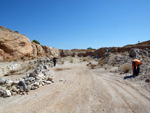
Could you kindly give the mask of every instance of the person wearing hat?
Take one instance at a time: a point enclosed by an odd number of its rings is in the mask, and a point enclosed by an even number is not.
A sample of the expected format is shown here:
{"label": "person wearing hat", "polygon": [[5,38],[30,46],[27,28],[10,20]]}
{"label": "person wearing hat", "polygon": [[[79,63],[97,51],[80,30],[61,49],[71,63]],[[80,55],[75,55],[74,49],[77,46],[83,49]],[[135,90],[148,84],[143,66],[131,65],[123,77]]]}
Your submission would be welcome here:
{"label": "person wearing hat", "polygon": [[133,75],[134,76],[138,76],[140,71],[140,65],[142,65],[142,62],[140,60],[136,59],[135,58],[132,62]]}

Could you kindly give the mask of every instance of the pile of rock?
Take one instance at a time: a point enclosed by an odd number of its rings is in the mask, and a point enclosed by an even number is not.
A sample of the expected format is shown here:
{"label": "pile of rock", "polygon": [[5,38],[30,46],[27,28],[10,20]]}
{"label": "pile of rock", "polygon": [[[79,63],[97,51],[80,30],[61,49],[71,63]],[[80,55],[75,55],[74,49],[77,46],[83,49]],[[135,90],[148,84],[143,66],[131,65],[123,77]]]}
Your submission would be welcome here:
{"label": "pile of rock", "polygon": [[1,78],[0,81],[0,96],[3,97],[11,97],[9,96],[18,94],[23,95],[27,93],[31,90],[34,90],[47,84],[55,83],[54,82],[52,78],[51,76],[50,78],[49,72],[49,68],[52,67],[51,62],[50,64],[50,59],[45,59],[47,60],[43,59],[39,59],[41,60],[38,60],[39,64],[35,70],[31,73],[30,73],[26,76],[22,78],[18,79],[14,81],[10,80],[12,79],[7,79]]}

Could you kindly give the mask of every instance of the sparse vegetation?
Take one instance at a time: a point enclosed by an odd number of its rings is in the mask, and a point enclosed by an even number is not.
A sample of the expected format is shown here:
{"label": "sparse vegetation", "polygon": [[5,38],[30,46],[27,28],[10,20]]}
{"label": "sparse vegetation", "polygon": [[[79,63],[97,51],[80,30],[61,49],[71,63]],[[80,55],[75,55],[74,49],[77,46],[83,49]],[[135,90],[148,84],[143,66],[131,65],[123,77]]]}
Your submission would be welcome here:
{"label": "sparse vegetation", "polygon": [[71,68],[56,68],[55,71],[59,71],[68,70]]}
{"label": "sparse vegetation", "polygon": [[91,66],[91,69],[95,69],[96,65],[94,64],[89,65]]}
{"label": "sparse vegetation", "polygon": [[61,61],[61,64],[64,64],[64,61]]}
{"label": "sparse vegetation", "polygon": [[25,60],[23,56],[22,55],[21,60]]}
{"label": "sparse vegetation", "polygon": [[130,65],[126,64],[124,64],[122,68],[124,73],[128,73],[130,70]]}
{"label": "sparse vegetation", "polygon": [[16,31],[14,32],[18,33],[20,32]]}
{"label": "sparse vegetation", "polygon": [[39,41],[35,40],[31,41],[35,43],[37,44],[40,44]]}
{"label": "sparse vegetation", "polygon": [[91,47],[88,47],[87,50],[97,50]]}
{"label": "sparse vegetation", "polygon": [[73,63],[73,59],[72,58],[68,61],[71,63]]}

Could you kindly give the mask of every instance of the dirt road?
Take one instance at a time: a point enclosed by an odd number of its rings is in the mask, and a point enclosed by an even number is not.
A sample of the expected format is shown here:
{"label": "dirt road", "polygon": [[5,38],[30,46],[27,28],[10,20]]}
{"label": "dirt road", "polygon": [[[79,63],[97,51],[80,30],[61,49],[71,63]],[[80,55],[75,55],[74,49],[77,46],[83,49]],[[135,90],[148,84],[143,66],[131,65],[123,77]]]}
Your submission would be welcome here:
{"label": "dirt road", "polygon": [[55,67],[50,70],[55,82],[53,84],[42,87],[36,90],[32,91],[27,95],[21,96],[13,96],[9,98],[0,98],[0,113],[150,113],[150,93],[145,90],[139,86],[121,78],[114,75],[110,73],[103,69],[94,69],[92,70],[87,67],[85,63],[80,64],[78,63],[69,64],[69,63]]}

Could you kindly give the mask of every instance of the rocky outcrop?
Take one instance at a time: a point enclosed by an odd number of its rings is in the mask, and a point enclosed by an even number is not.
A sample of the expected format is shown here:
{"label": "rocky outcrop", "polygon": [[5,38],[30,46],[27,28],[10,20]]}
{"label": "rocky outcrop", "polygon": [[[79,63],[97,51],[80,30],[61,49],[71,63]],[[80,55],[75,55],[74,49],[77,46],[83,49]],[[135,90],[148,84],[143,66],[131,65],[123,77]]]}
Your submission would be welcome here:
{"label": "rocky outcrop", "polygon": [[54,57],[58,57],[60,53],[58,49],[46,46],[44,46],[37,44],[33,42],[32,41],[33,52],[33,56],[36,57],[40,57],[45,56],[50,58]]}
{"label": "rocky outcrop", "polygon": [[60,50],[60,55],[61,57],[65,57],[70,56],[75,57],[76,53],[74,51],[70,50]]}
{"label": "rocky outcrop", "polygon": [[25,36],[17,32],[15,32],[6,28],[2,27],[0,27],[0,53],[1,57],[3,57],[5,59],[9,57],[13,57],[24,56],[31,55],[33,50],[32,46],[31,45],[30,40]]}
{"label": "rocky outcrop", "polygon": [[38,45],[40,44],[32,43],[30,42],[29,38],[26,37],[26,36],[19,33],[3,27],[1,25],[0,27],[0,61],[4,60],[8,61],[9,60],[13,60],[21,58],[37,58],[43,56],[48,57],[59,56],[59,50],[57,49],[46,46]]}

